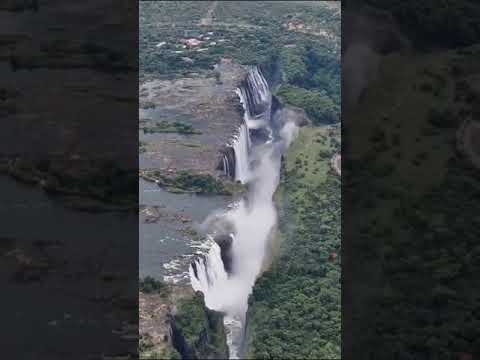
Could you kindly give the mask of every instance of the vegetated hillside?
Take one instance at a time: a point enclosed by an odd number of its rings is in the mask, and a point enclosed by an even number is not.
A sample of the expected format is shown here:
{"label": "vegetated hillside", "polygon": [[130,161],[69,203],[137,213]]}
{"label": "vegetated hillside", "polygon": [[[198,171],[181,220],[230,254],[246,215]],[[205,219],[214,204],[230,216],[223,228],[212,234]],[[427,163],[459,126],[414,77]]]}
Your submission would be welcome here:
{"label": "vegetated hillside", "polygon": [[[208,70],[224,56],[230,57],[242,64],[255,64],[262,63],[278,53],[285,45],[290,46],[295,45],[299,39],[311,40],[325,45],[332,51],[340,52],[340,13],[321,2],[300,2],[278,1],[274,2],[266,1],[251,2],[239,1],[208,2],[204,1],[166,1],[150,2],[140,1],[140,69],[142,73],[155,72],[164,73]],[[196,38],[202,42],[197,46],[183,48],[180,39]],[[211,20],[206,26],[202,20],[209,16],[209,9],[213,9]],[[184,57],[190,57],[194,62],[181,60]]]}
{"label": "vegetated hillside", "polygon": [[[466,151],[464,141],[468,134],[463,131],[465,122],[478,123],[478,103],[480,92],[478,87],[480,48],[476,47],[426,54],[392,55],[382,59],[377,80],[364,94],[346,138],[353,149],[365,149],[369,152],[354,154],[356,158],[348,161],[356,175],[354,192],[349,191],[349,184],[344,184],[344,195],[351,206],[345,229],[353,230],[356,241],[349,244],[350,257],[355,257],[355,261],[349,261],[349,292],[356,295],[352,302],[358,333],[354,334],[355,345],[362,349],[369,348],[373,351],[361,358],[389,358],[452,359],[460,357],[476,358],[480,350],[479,333],[480,326],[478,281],[480,250],[479,243],[480,177],[469,156],[479,156],[478,150]],[[364,278],[369,278],[369,288],[361,285]],[[392,229],[389,224],[402,224]]]}
{"label": "vegetated hillside", "polygon": [[279,58],[280,69],[282,76],[282,83],[275,94],[286,103],[303,108],[315,124],[325,124],[339,122],[341,98],[340,89],[340,59],[338,55],[333,53],[319,44],[309,41],[297,43],[295,47],[284,48],[280,51]]}
{"label": "vegetated hillside", "polygon": [[148,277],[140,281],[139,297],[140,311],[140,329],[139,352],[140,359],[228,359],[228,351],[223,324],[223,315],[206,308],[202,293],[194,293],[193,289],[163,283]]}
{"label": "vegetated hillside", "polygon": [[340,270],[341,266],[340,211],[340,178],[330,167],[330,159],[340,148],[339,135],[341,130],[337,127],[301,128],[298,138],[293,142],[285,158],[281,182],[276,198],[279,209],[279,239],[274,245],[276,254],[270,267],[258,280],[249,301],[246,347],[247,358],[258,359],[303,359],[307,358],[324,359],[340,359],[341,299]]}
{"label": "vegetated hillside", "polygon": [[[152,74],[168,76],[183,76],[188,74],[202,72],[214,76],[213,67],[223,58],[229,58],[238,63],[245,65],[260,65],[267,78],[278,86],[278,95],[287,103],[304,108],[315,123],[332,123],[339,120],[340,108],[340,9],[322,2],[252,1],[193,2],[163,1],[161,2],[140,2],[140,78],[148,77]],[[190,38],[198,39],[200,44],[190,47],[181,42]]]}

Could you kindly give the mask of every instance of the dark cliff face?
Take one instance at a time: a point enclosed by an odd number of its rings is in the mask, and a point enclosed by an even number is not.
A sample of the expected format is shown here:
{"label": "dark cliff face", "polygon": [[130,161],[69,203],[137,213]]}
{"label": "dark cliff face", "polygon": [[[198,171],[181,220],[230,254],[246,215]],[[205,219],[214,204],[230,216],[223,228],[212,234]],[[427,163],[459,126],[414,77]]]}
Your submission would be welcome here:
{"label": "dark cliff face", "polygon": [[202,292],[196,292],[192,299],[183,300],[178,304],[176,313],[169,316],[170,325],[172,330],[172,343],[174,347],[178,352],[182,359],[228,359],[228,348],[226,342],[226,336],[223,323],[223,315],[215,311],[209,310],[205,305]]}
{"label": "dark cliff face", "polygon": [[256,92],[256,89],[252,81],[248,76],[247,78],[242,84],[243,87],[245,91],[244,92],[245,98],[247,102],[247,106],[249,110],[251,116],[254,116],[263,113],[266,109],[266,105],[258,101],[255,97],[254,93]]}
{"label": "dark cliff face", "polygon": [[225,146],[221,151],[221,156],[218,165],[217,169],[223,171],[226,177],[230,178],[231,179],[235,179],[235,154],[234,149],[230,146]]}
{"label": "dark cliff face", "polygon": [[221,250],[221,257],[224,267],[225,270],[229,275],[232,271],[232,260],[233,262],[232,253],[232,247],[233,239],[231,235],[229,234],[222,234],[224,235],[219,235],[214,238],[215,241],[219,246]]}
{"label": "dark cliff face", "polygon": [[202,292],[195,292],[190,288],[169,285],[165,285],[159,290],[154,290],[150,293],[140,292],[140,359],[228,359],[228,352],[222,314],[206,308]]}
{"label": "dark cliff face", "polygon": [[187,342],[183,333],[181,329],[176,325],[174,317],[170,315],[169,319],[172,332],[172,345],[178,352],[181,356],[182,359],[196,359],[195,352]]}
{"label": "dark cliff face", "polygon": [[241,90],[244,96],[249,115],[252,118],[259,116],[269,111],[271,96],[268,84],[267,82],[261,73],[258,67],[252,67],[249,71],[247,76],[243,82]]}
{"label": "dark cliff face", "polygon": [[278,98],[276,96],[272,96],[272,103],[271,107],[272,111],[272,114],[276,112],[278,110],[282,108],[282,105]]}
{"label": "dark cliff face", "polygon": [[[238,90],[241,101],[232,105],[235,109],[243,115],[247,120],[245,124],[249,129],[249,133],[252,138],[257,138],[263,142],[268,139],[269,133],[265,126],[270,123],[272,98],[269,85],[258,67],[250,67],[247,74],[244,79],[240,82]],[[220,157],[218,160],[216,169],[222,171],[227,178],[235,179],[235,149],[229,144],[220,150]],[[257,121],[258,129],[255,125],[251,128],[249,127]]]}

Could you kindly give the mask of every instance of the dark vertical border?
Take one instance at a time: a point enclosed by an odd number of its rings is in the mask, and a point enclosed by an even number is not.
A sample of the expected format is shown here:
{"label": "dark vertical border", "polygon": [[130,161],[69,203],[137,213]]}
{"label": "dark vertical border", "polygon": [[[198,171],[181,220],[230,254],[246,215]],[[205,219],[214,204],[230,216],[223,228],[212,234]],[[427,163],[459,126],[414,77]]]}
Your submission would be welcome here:
{"label": "dark vertical border", "polygon": [[8,0],[0,4],[0,65],[2,81],[0,87],[0,181],[1,187],[0,271],[2,282],[1,328],[3,357],[15,359],[94,359],[111,356],[137,356],[138,336],[138,42],[138,2],[99,0],[72,1]]}
{"label": "dark vertical border", "polygon": [[480,188],[478,139],[479,61],[479,31],[480,5],[471,1],[350,1],[344,2],[342,38],[342,121],[343,127],[342,146],[342,303],[343,359],[477,359],[480,355],[480,323],[478,223]]}

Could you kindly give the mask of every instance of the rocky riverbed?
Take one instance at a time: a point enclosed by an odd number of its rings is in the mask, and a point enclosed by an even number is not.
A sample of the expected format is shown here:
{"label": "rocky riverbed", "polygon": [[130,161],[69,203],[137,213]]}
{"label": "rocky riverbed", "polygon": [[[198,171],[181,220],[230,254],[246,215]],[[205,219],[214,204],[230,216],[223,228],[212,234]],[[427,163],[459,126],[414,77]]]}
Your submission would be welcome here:
{"label": "rocky riverbed", "polygon": [[[215,67],[214,76],[192,74],[186,77],[172,80],[156,79],[152,77],[140,84],[140,135],[140,169],[155,169],[167,174],[174,174],[180,170],[196,174],[219,176],[224,173],[219,166],[223,155],[222,151],[236,133],[242,121],[242,109],[235,91],[245,76],[245,71],[243,67],[225,59]],[[173,130],[167,131],[168,125],[172,125]]]}
{"label": "rocky riverbed", "polygon": [[226,176],[221,166],[226,145],[232,141],[243,121],[243,111],[236,90],[247,75],[244,67],[224,59],[217,65],[212,73],[195,74],[173,79],[160,78],[152,75],[145,76],[140,85],[139,136],[141,149],[139,154],[140,176],[139,198],[140,210],[139,216],[140,236],[140,277],[150,276],[172,283],[188,283],[188,267],[193,256],[206,252],[204,234],[201,230],[201,225],[209,214],[216,211],[222,211],[245,191],[245,187]]}

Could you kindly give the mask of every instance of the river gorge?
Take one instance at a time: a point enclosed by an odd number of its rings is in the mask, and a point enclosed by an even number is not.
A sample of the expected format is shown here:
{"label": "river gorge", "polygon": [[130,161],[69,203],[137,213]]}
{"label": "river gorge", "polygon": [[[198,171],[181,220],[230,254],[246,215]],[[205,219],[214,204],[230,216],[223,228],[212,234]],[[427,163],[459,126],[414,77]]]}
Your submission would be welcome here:
{"label": "river gorge", "polygon": [[[154,183],[140,179],[140,276],[162,277],[165,282],[187,286],[204,294],[205,304],[208,308],[224,314],[224,322],[230,358],[238,358],[242,356],[249,295],[255,282],[265,265],[265,261],[268,256],[268,245],[275,235],[277,215],[273,197],[279,182],[282,155],[298,130],[297,124],[300,113],[281,107],[273,97],[268,83],[258,66],[250,66],[242,68],[243,79],[239,77],[238,88],[230,89],[234,97],[229,106],[233,108],[239,106],[243,115],[233,122],[238,124],[224,145],[216,145],[220,152],[216,155],[216,178],[241,183],[247,190],[233,197],[214,195],[179,194],[169,192]],[[151,117],[156,121],[165,109],[152,109],[141,109],[141,117]],[[155,166],[156,158],[148,153],[140,154],[142,164]],[[141,139],[159,142],[165,135],[182,139],[181,135],[160,134],[149,138],[141,132]],[[220,120],[229,123],[228,116]],[[178,171],[171,166],[167,171]],[[216,69],[222,71],[221,65]],[[230,127],[222,124],[225,129]]]}
{"label": "river gorge", "polygon": [[276,3],[264,2],[144,2],[140,7],[139,161],[140,165],[140,358],[296,358],[339,358],[339,307],[340,301],[339,172],[332,169],[332,164],[339,166],[340,162],[331,160],[340,151],[339,11],[321,2]]}
{"label": "river gorge", "polygon": [[[227,331],[227,341],[230,352],[230,358],[237,358],[241,356],[244,327],[249,295],[257,277],[260,273],[265,260],[267,245],[274,233],[277,217],[273,197],[279,181],[281,155],[289,144],[297,128],[293,120],[280,125],[272,122],[271,109],[272,97],[265,79],[257,67],[251,67],[244,85],[237,91],[245,110],[245,123],[240,126],[240,135],[234,143],[235,155],[236,180],[249,184],[249,190],[245,197],[238,201],[231,210],[221,214],[216,213],[207,219],[211,249],[207,255],[194,260],[190,268],[190,279],[193,288],[204,293],[207,307],[225,313],[224,321]],[[250,131],[252,129],[265,129],[269,136],[262,140],[254,141],[250,140]],[[215,240],[226,237],[231,239],[218,244]],[[223,252],[229,255],[222,256]]]}

